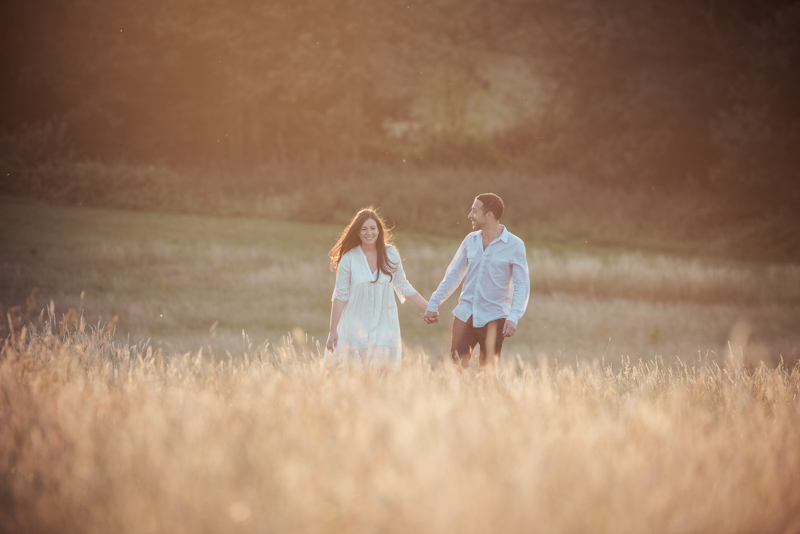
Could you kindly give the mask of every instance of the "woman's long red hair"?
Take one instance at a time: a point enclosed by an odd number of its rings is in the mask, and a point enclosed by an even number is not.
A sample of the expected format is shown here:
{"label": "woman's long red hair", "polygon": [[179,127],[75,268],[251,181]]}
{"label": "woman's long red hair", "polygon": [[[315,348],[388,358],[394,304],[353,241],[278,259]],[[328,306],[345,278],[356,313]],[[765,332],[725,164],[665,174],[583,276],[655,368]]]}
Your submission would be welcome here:
{"label": "woman's long red hair", "polygon": [[397,266],[389,260],[386,251],[388,245],[394,246],[390,230],[386,228],[385,223],[373,208],[369,207],[358,212],[343,231],[328,255],[331,259],[330,268],[335,271],[344,254],[361,244],[359,234],[362,227],[368,219],[374,220],[378,228],[378,238],[376,242],[378,272],[373,282],[377,282],[381,271],[391,277]]}

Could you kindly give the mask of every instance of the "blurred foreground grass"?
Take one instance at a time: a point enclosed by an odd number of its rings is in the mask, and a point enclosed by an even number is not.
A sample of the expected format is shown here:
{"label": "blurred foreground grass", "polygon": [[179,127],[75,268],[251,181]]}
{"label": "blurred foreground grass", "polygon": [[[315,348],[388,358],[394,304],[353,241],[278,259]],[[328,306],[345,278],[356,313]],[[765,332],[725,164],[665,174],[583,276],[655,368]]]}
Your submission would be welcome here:
{"label": "blurred foreground grass", "polygon": [[[268,339],[275,345],[291,333],[301,343],[326,338],[334,275],[328,269],[327,251],[342,227],[241,217],[235,218],[107,210],[92,208],[53,206],[0,196],[0,304],[6,307],[22,304],[34,286],[38,289],[36,313],[52,299],[60,313],[79,306],[80,294],[85,291],[85,316],[91,325],[118,316],[117,336],[134,344],[149,338],[153,346],[170,350],[241,354],[247,344],[260,344]],[[536,361],[539,356],[574,363],[575,358],[619,361],[620,355],[649,358],[660,354],[668,362],[702,355],[719,361],[729,353],[729,340],[737,358],[773,363],[794,360],[800,340],[800,267],[669,256],[586,246],[544,247],[541,242],[527,242],[533,293],[517,335],[507,341],[505,353]],[[427,299],[440,280],[460,240],[405,233],[399,227],[396,236],[410,280]],[[437,326],[424,325],[412,305],[400,306],[403,340],[410,349],[425,350],[434,360],[448,351],[450,326],[449,311],[456,305],[457,293],[442,307],[446,319]]]}
{"label": "blurred foreground grass", "polygon": [[288,532],[548,533],[735,532],[790,533],[800,530],[800,368],[743,367],[737,363],[666,366],[659,360],[617,366],[529,364],[512,358],[503,359],[497,377],[428,364],[426,354],[407,355],[400,370],[326,368],[318,356],[291,346],[250,348],[241,358],[184,356],[121,345],[103,331],[63,324],[54,329],[55,315],[48,312],[36,332],[17,330],[0,349],[0,531],[109,533]]}

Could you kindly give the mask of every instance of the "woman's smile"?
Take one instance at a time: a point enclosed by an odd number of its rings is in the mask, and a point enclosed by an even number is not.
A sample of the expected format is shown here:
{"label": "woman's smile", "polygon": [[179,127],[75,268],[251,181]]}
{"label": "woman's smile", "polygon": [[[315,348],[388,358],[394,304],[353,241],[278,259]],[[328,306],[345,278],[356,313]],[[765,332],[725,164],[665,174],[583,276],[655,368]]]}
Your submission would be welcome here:
{"label": "woman's smile", "polygon": [[363,244],[371,245],[375,244],[379,236],[379,230],[375,221],[369,218],[364,224],[359,232],[359,236]]}

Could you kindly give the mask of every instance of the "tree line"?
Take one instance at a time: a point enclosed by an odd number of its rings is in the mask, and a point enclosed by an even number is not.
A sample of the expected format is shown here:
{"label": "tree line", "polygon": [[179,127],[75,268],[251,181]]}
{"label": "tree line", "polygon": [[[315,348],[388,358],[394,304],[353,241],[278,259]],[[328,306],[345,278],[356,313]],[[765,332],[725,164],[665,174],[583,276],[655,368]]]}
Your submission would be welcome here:
{"label": "tree line", "polygon": [[[0,94],[1,161],[8,170],[58,156],[152,164],[233,167],[381,162],[393,164],[529,168],[537,172],[568,172],[615,186],[659,188],[691,184],[719,192],[744,214],[757,217],[767,209],[797,221],[800,129],[800,2],[787,0],[492,0],[301,0],[267,2],[260,0],[6,0],[0,8],[3,78]],[[512,117],[491,128],[492,108],[467,121],[481,97]]]}

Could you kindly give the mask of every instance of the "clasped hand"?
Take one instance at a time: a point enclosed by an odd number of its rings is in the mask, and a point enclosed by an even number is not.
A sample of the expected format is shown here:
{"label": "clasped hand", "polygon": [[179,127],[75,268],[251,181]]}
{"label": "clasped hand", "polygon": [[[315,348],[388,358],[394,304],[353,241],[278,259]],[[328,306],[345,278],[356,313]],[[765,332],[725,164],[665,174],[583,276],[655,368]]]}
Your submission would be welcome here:
{"label": "clasped hand", "polygon": [[440,322],[439,321],[439,314],[438,312],[434,312],[428,311],[426,310],[422,316],[423,320],[428,324],[432,324]]}

